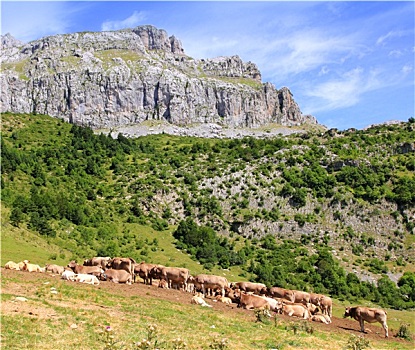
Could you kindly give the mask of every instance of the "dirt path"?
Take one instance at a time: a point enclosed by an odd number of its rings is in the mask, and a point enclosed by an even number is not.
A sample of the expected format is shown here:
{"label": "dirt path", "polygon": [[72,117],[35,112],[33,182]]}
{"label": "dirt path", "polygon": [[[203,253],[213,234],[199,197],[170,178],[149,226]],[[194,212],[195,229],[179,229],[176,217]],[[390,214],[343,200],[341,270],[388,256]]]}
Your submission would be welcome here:
{"label": "dirt path", "polygon": [[[168,300],[176,303],[189,304],[191,299],[192,295],[188,293],[176,290],[170,290],[159,288],[155,285],[149,286],[139,283],[128,285],[116,284],[108,282],[102,282],[97,288],[113,294],[117,294],[126,297],[158,298]],[[30,283],[22,285],[17,282],[20,279],[24,278],[26,282],[30,282],[37,283],[38,280],[44,282],[60,279],[60,276],[53,276],[48,274],[32,273],[17,271],[6,270],[2,268],[1,271],[2,277],[16,279],[16,282],[2,283],[1,294],[9,294],[30,297],[34,296],[34,291],[30,287]],[[361,335],[359,328],[359,324],[356,320],[333,317],[330,325],[313,322],[313,327],[317,330],[333,333],[332,332],[353,334],[357,336]],[[237,308],[235,304],[228,306],[222,303],[215,302],[207,297],[207,302],[213,306],[213,310],[220,312],[232,314],[239,318],[255,319],[252,311]],[[364,324],[367,331],[365,338],[379,341],[383,339],[385,341],[391,340],[395,341],[401,341],[407,344],[408,342],[399,338],[395,338],[390,330],[390,339],[385,339],[383,330],[379,324]],[[48,317],[54,310],[26,310],[23,305],[19,312],[31,314],[41,318]],[[1,308],[1,312],[5,314],[16,312],[16,308],[8,303],[2,302]],[[277,315],[279,319],[289,322],[298,320],[299,319],[281,315]],[[79,288],[85,288],[89,287],[82,284],[78,284]]]}

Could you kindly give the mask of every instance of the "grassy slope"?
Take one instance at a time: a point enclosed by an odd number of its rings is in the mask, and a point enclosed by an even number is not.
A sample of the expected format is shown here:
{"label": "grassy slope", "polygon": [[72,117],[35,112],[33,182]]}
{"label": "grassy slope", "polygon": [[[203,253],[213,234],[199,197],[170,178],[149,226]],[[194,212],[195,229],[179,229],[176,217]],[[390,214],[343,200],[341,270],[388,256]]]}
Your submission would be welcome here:
{"label": "grassy slope", "polygon": [[[133,344],[147,337],[147,327],[151,324],[157,325],[158,332],[156,338],[163,349],[173,349],[173,340],[181,337],[187,344],[187,349],[207,349],[211,344],[224,338],[228,340],[228,349],[343,349],[351,335],[347,332],[329,332],[323,327],[315,325],[313,335],[300,330],[296,335],[289,327],[292,323],[282,319],[268,324],[256,323],[254,315],[250,312],[222,312],[217,309],[207,309],[152,296],[150,292],[132,296],[125,294],[125,289],[146,288],[142,285],[134,286],[116,286],[108,290],[105,286],[95,287],[66,282],[54,277],[37,274],[17,273],[9,273],[1,278],[4,292],[2,298],[2,344],[8,349],[104,349],[106,334],[101,331],[108,325],[112,326],[114,339],[118,344],[108,349],[134,349]],[[370,337],[371,349],[413,349],[412,343],[390,339],[386,342],[379,336]],[[29,299],[25,304],[12,303],[16,296],[24,296]],[[50,294],[51,287],[56,288],[58,294]],[[334,310],[336,316],[341,313],[340,306]],[[396,330],[395,324],[392,320],[389,327]],[[394,312],[389,315],[391,320],[396,316]],[[411,314],[407,313],[399,313],[400,317]],[[165,292],[172,293],[182,293],[175,291]],[[76,330],[70,325],[77,325]]]}

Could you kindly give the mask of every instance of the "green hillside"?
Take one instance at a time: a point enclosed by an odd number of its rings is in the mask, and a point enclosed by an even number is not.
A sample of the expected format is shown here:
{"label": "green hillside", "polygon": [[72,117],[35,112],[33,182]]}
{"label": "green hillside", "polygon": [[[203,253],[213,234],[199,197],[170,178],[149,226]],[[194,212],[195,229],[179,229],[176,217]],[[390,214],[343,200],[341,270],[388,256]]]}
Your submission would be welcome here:
{"label": "green hillside", "polygon": [[[231,280],[242,279],[257,280],[267,284],[326,293],[338,298],[349,300],[365,299],[399,309],[413,307],[415,302],[414,250],[415,164],[415,124],[412,117],[407,123],[377,126],[364,130],[313,132],[269,139],[203,139],[164,135],[155,135],[129,139],[120,134],[116,140],[104,134],[94,134],[92,130],[40,115],[21,115],[5,113],[2,117],[2,179],[2,263],[28,256],[38,263],[53,261],[64,264],[71,259],[81,260],[94,256],[129,256],[139,261],[144,260],[172,266],[186,266],[194,273],[205,271],[224,274]],[[358,278],[354,271],[369,271],[378,281],[378,286]],[[387,272],[395,275],[399,281],[397,287],[387,276]]]}

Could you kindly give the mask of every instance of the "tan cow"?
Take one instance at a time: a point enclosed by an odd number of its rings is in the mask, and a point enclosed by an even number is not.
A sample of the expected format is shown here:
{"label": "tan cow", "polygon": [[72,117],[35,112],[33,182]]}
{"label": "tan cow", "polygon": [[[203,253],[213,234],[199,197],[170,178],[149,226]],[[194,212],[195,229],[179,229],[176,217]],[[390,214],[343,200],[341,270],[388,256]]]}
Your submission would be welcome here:
{"label": "tan cow", "polygon": [[315,304],[313,305],[319,306],[320,304],[320,299],[324,297],[324,295],[323,294],[313,293],[309,293],[310,295],[310,303]]}
{"label": "tan cow", "polygon": [[105,270],[108,263],[111,259],[111,257],[95,257],[88,259],[84,260],[83,266],[98,266]]}
{"label": "tan cow", "polygon": [[231,283],[231,288],[236,289],[240,289],[241,291],[248,292],[253,292],[253,293],[258,295],[262,294],[266,294],[267,290],[267,289],[266,285],[262,283],[246,282],[237,282],[235,283]]}
{"label": "tan cow", "polygon": [[136,263],[134,259],[130,258],[125,258],[115,257],[117,258],[110,259],[107,264],[106,267],[110,269],[123,270],[124,270],[133,275],[134,270],[134,266]]}
{"label": "tan cow", "polygon": [[270,310],[271,308],[269,302],[264,298],[263,297],[251,294],[247,294],[243,292],[241,292],[238,306],[239,308],[250,309],[257,309]]}
{"label": "tan cow", "polygon": [[137,274],[141,279],[143,279],[144,284],[148,285],[152,285],[153,275],[150,273],[153,268],[158,265],[154,264],[142,262],[141,262],[140,263],[135,265],[134,268],[134,283],[136,282],[136,278]]}
{"label": "tan cow", "polygon": [[319,299],[319,306],[321,310],[324,315],[329,315],[327,316],[332,317],[332,300],[330,297],[324,296]]}
{"label": "tan cow", "polygon": [[175,283],[177,285],[185,291],[187,290],[187,281],[189,277],[190,273],[187,268],[171,267],[166,267],[161,265],[157,265],[149,272],[154,275],[152,276],[156,276],[160,279],[167,280],[168,288],[172,288]]}
{"label": "tan cow", "polygon": [[20,270],[19,264],[12,261],[10,261],[6,263],[4,267],[5,269],[16,270]]}
{"label": "tan cow", "polygon": [[35,272],[43,272],[41,267],[39,265],[35,264],[33,264],[29,263],[29,260],[24,260],[23,263],[24,263],[22,271]]}
{"label": "tan cow", "polygon": [[64,272],[65,268],[62,266],[61,266],[54,264],[46,264],[45,268],[46,272],[50,272],[54,274],[58,274],[60,275]]}
{"label": "tan cow", "polygon": [[316,315],[312,315],[310,319],[311,321],[318,322],[326,324],[330,324],[331,322],[331,320],[329,316],[328,315],[318,314],[314,314]]}
{"label": "tan cow", "polygon": [[104,271],[101,267],[97,266],[85,266],[77,264],[75,260],[73,260],[66,266],[72,269],[75,274],[91,274],[97,276],[97,277],[101,275]]}
{"label": "tan cow", "polygon": [[292,290],[291,302],[296,303],[301,303],[305,305],[307,305],[309,302],[310,304],[310,294],[307,292],[295,290]]}
{"label": "tan cow", "polygon": [[285,299],[289,301],[290,301],[294,298],[293,291],[291,290],[279,287],[272,287],[267,290],[267,295],[274,298],[278,298]]}
{"label": "tan cow", "polygon": [[299,318],[308,319],[310,318],[310,313],[308,309],[305,305],[296,303],[292,304],[290,304],[282,303],[279,309],[279,313],[290,316],[299,317]]}
{"label": "tan cow", "polygon": [[210,290],[212,296],[213,296],[213,292],[217,289],[221,289],[221,295],[225,297],[225,287],[229,287],[229,285],[228,280],[224,277],[220,276],[203,274],[198,274],[200,275],[195,276],[193,281],[195,288],[201,288],[204,298],[206,295],[206,290]]}
{"label": "tan cow", "polygon": [[231,298],[224,296],[226,297],[220,296],[222,295],[217,295],[215,298],[216,301],[229,305],[232,305],[232,301]]}
{"label": "tan cow", "polygon": [[132,283],[132,276],[127,271],[123,270],[108,269],[101,275],[101,279],[115,283],[123,283],[131,285]]}
{"label": "tan cow", "polygon": [[203,307],[213,307],[207,303],[206,302],[200,294],[197,294],[193,296],[191,300],[191,304],[194,304],[199,305]]}
{"label": "tan cow", "polygon": [[361,332],[365,333],[364,325],[364,321],[371,323],[377,322],[381,323],[382,326],[385,332],[385,337],[388,337],[387,314],[387,312],[381,309],[356,306],[358,307],[346,307],[344,317],[350,317],[360,322]]}

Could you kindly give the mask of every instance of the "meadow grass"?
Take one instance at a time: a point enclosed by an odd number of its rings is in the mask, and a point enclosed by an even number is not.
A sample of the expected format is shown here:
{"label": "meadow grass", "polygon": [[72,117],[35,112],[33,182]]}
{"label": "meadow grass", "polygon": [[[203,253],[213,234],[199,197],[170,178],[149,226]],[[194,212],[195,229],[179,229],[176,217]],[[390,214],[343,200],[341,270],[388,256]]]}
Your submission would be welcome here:
{"label": "meadow grass", "polygon": [[[156,325],[157,329],[156,336],[161,349],[173,349],[176,339],[181,338],[187,345],[186,349],[206,349],[226,338],[226,349],[344,349],[350,335],[346,332],[331,332],[315,327],[312,335],[298,327],[297,334],[293,330],[292,323],[303,322],[299,320],[293,321],[279,320],[266,323],[256,322],[253,312],[239,313],[203,308],[192,305],[159,298],[148,294],[130,296],[122,291],[125,286],[119,285],[120,293],[114,293],[114,289],[108,290],[103,286],[98,287],[82,285],[39,274],[26,278],[27,274],[21,272],[14,275],[3,276],[1,281],[3,286],[1,319],[2,329],[2,349],[105,349],[105,327],[110,326],[113,340],[117,342],[111,349],[137,349],[136,343],[147,338],[149,325]],[[413,349],[411,342],[384,341],[380,336],[378,340],[370,340],[371,348],[378,349]],[[29,300],[23,304],[14,301],[15,296],[25,296]],[[55,295],[49,292],[53,287],[59,292]],[[409,317],[410,312],[401,312]],[[130,288],[139,288],[143,285],[133,286]],[[336,312],[341,312],[339,307]]]}

